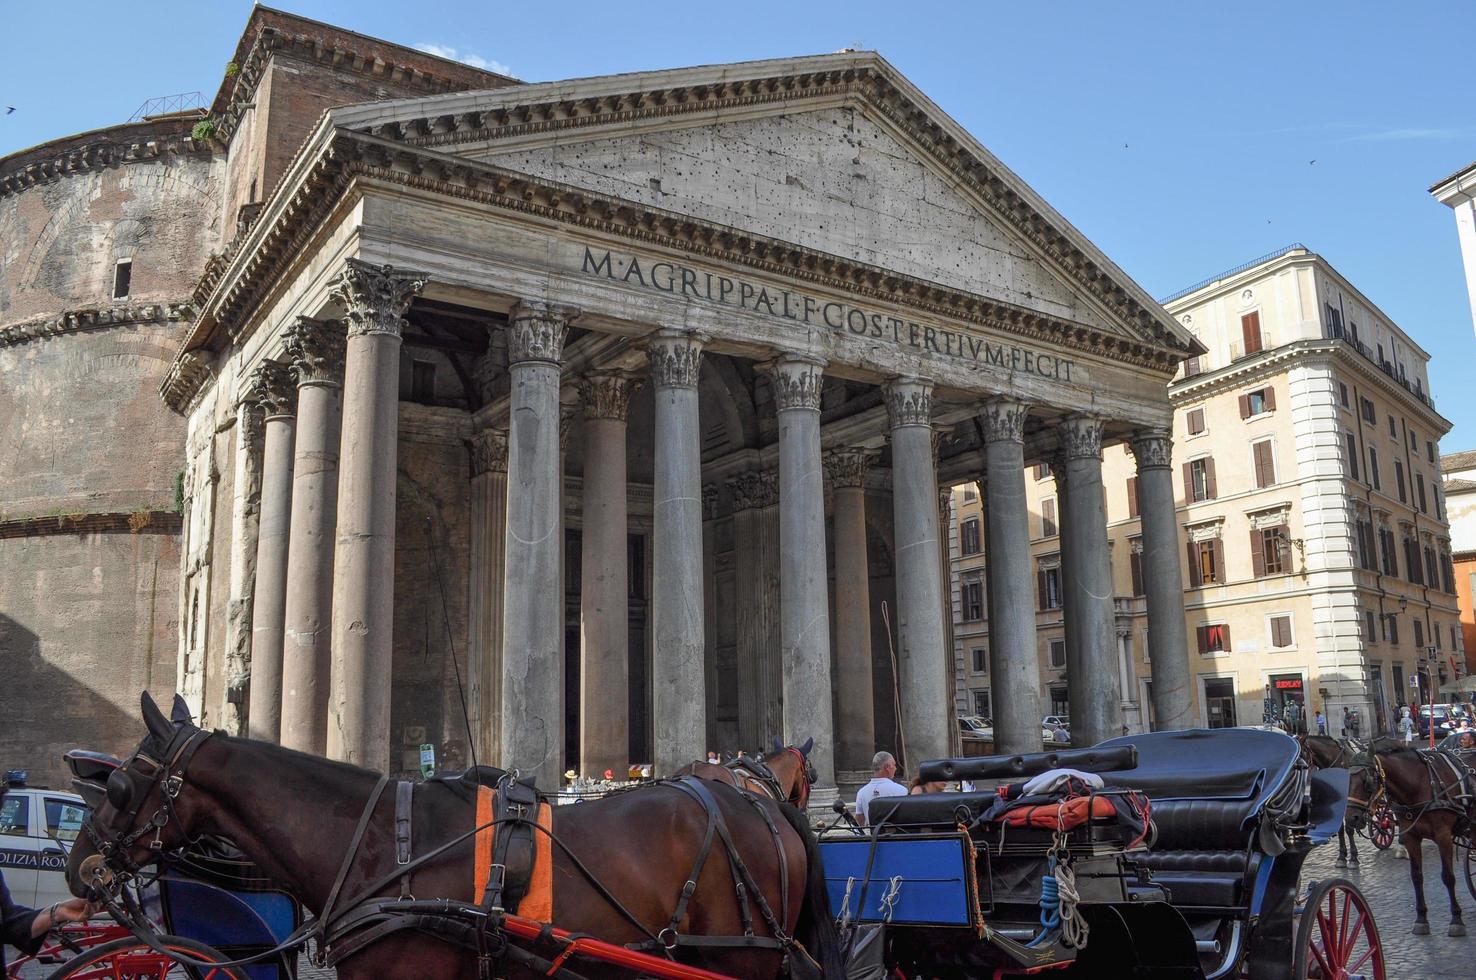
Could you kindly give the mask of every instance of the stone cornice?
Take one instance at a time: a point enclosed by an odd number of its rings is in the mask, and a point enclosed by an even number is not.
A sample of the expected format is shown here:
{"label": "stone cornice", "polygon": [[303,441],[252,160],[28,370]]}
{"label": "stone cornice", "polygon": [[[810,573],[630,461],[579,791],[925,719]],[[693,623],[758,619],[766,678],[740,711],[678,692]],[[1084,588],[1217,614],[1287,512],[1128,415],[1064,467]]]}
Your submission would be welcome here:
{"label": "stone cornice", "polygon": [[132,324],[154,322],[178,322],[193,319],[194,309],[189,302],[157,303],[85,308],[65,311],[60,314],[34,318],[0,328],[0,348],[65,334],[100,330]]}
{"label": "stone cornice", "polygon": [[131,512],[86,512],[5,520],[0,520],[0,539],[100,533],[133,533],[178,534],[182,527],[182,516],[174,511],[140,510]]}
{"label": "stone cornice", "polygon": [[71,141],[49,154],[45,145],[0,160],[0,199],[38,185],[47,184],[85,172],[105,169],[131,163],[148,162],[172,156],[197,153],[208,154],[214,151],[209,141],[195,141],[187,131],[164,133],[150,131],[130,132],[131,127],[120,126],[87,135],[96,137],[79,144]]}
{"label": "stone cornice", "polygon": [[213,377],[213,372],[206,356],[202,352],[186,351],[176,357],[160,386],[160,396],[170,409],[181,415],[187,415],[191,406],[204,387]]}

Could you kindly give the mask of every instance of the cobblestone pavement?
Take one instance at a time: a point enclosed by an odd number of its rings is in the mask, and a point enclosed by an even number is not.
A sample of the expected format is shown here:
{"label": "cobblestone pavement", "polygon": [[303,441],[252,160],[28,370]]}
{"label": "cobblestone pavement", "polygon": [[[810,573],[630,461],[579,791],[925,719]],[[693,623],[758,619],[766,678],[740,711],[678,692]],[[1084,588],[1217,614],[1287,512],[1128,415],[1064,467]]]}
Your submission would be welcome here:
{"label": "cobblestone pavement", "polygon": [[[1335,842],[1319,847],[1309,857],[1302,874],[1303,893],[1308,882],[1341,876],[1357,884],[1370,903],[1385,951],[1388,980],[1443,980],[1476,976],[1472,961],[1476,954],[1476,937],[1451,938],[1445,934],[1449,924],[1448,905],[1445,890],[1439,879],[1439,856],[1433,844],[1426,843],[1424,851],[1425,894],[1432,935],[1415,937],[1410,931],[1414,921],[1414,901],[1407,860],[1396,857],[1393,849],[1379,853],[1365,840],[1359,839],[1361,866],[1344,870],[1334,867],[1337,851]],[[1465,886],[1461,871],[1457,866],[1457,900],[1465,912],[1468,925],[1476,933],[1476,902]]]}

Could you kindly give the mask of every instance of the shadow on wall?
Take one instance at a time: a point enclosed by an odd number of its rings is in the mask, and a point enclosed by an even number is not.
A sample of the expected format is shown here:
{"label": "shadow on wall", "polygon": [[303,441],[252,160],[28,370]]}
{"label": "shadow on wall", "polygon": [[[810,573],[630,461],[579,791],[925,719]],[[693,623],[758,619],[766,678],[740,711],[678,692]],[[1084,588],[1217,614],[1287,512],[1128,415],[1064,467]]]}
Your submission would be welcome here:
{"label": "shadow on wall", "polygon": [[[127,712],[76,678],[41,658],[40,639],[37,634],[7,615],[0,613],[0,663],[8,677],[0,688],[0,769],[27,769],[32,786],[69,789],[69,776],[61,756],[69,749],[79,747],[121,755],[130,752],[145,733],[138,711]],[[132,701],[137,695],[135,691],[125,700]]]}

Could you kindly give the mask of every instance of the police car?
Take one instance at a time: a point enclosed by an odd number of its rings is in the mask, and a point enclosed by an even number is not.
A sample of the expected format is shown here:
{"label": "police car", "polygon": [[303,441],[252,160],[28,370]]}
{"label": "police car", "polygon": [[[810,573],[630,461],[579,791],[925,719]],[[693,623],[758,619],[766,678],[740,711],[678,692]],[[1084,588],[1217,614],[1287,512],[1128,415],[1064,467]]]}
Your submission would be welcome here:
{"label": "police car", "polygon": [[6,774],[7,789],[0,810],[0,868],[13,900],[22,905],[39,908],[72,898],[65,880],[67,856],[73,841],[79,836],[88,809],[81,797],[69,792],[30,788],[25,785],[25,773],[14,771]]}

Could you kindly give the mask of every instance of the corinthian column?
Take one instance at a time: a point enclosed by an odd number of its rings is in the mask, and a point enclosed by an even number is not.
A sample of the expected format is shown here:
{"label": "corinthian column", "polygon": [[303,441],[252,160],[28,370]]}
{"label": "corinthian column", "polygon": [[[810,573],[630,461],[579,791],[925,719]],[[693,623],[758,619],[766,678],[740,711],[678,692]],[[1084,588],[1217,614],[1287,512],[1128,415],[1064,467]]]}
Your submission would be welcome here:
{"label": "corinthian column", "polygon": [[656,775],[665,776],[703,754],[706,722],[702,536],[701,454],[698,393],[702,341],[695,333],[663,330],[652,339],[647,350],[654,393],[655,470],[653,504],[653,595],[652,599],[654,759]]}
{"label": "corinthian column", "polygon": [[1005,399],[988,401],[981,415],[985,444],[985,513],[987,524],[990,657],[996,751],[1007,755],[1039,751],[1041,724],[1038,664],[1029,539],[1028,510],[1024,480],[1023,435],[1028,409],[1023,404]]}
{"label": "corinthian column", "polygon": [[501,713],[502,764],[534,776],[543,787],[559,786],[563,745],[564,584],[562,575],[563,543],[561,529],[560,361],[568,324],[578,315],[577,309],[524,300],[512,309],[508,338],[511,393],[507,489],[507,524],[504,584]]}
{"label": "corinthian column", "polygon": [[629,609],[628,561],[627,418],[632,381],[622,373],[602,372],[589,375],[580,384],[584,413],[583,515],[581,593],[580,771],[596,779],[607,770],[624,774],[628,768],[629,712],[625,693],[628,687]]}
{"label": "corinthian column", "polygon": [[932,432],[932,382],[915,378],[902,378],[891,383],[885,388],[891,428],[898,630],[898,666],[903,733],[902,740],[908,769],[925,760],[948,757],[953,710],[949,687],[952,652],[945,649],[936,478]]}
{"label": "corinthian column", "polygon": [[808,756],[816,772],[817,805],[827,806],[835,791],[834,738],[831,691],[828,577],[827,573],[824,504],[825,477],[820,444],[820,411],[823,362],[812,358],[784,354],[769,367],[778,420],[780,488],[781,600],[781,643],[784,685],[784,744],[798,744],[813,736],[815,745]]}
{"label": "corinthian column", "polygon": [[837,769],[854,774],[865,774],[876,749],[874,730],[869,572],[865,502],[865,476],[873,455],[865,450],[849,449],[830,452],[825,457],[826,473],[832,487],[835,565],[835,606],[837,715]]}
{"label": "corinthian column", "polygon": [[285,331],[285,348],[297,377],[298,398],[284,646],[281,745],[320,756],[327,750],[334,542],[340,442],[341,398],[346,338],[342,324],[301,317]]}
{"label": "corinthian column", "polygon": [[1068,695],[1074,743],[1085,747],[1122,734],[1121,692],[1115,640],[1115,613],[1101,469],[1101,420],[1083,416],[1070,416],[1058,426],[1065,472],[1067,504],[1064,510],[1062,527],[1063,561],[1071,562],[1065,577],[1065,616],[1068,624],[1074,623],[1074,641],[1067,644]]}
{"label": "corinthian column", "polygon": [[425,286],[426,275],[350,260],[334,285],[334,298],[343,306],[348,324],[332,596],[332,669],[327,748],[331,757],[383,772],[389,770],[389,729],[392,680],[399,359],[404,311]]}
{"label": "corinthian column", "polygon": [[251,397],[261,405],[264,418],[261,507],[258,527],[256,576],[252,610],[251,681],[249,692],[247,730],[250,737],[277,743],[280,734],[284,622],[291,500],[296,387],[288,366],[268,359],[257,366],[250,383]]}
{"label": "corinthian column", "polygon": [[1171,467],[1172,440],[1166,430],[1152,429],[1139,432],[1131,443],[1137,466],[1143,553],[1140,561],[1148,609],[1149,634],[1148,639],[1155,727],[1161,730],[1185,729],[1195,725],[1187,635],[1184,611],[1181,559]]}
{"label": "corinthian column", "polygon": [[251,657],[252,608],[259,541],[263,423],[260,405],[246,396],[237,404],[237,413],[230,571],[225,660],[227,682],[222,711],[222,726],[230,735],[246,735],[247,702]]}
{"label": "corinthian column", "polygon": [[779,568],[778,473],[773,470],[741,472],[727,481],[734,503],[735,578],[739,685],[739,740],[742,745],[766,745],[783,731],[782,692],[783,685],[779,635]]}
{"label": "corinthian column", "polygon": [[505,567],[507,484],[507,434],[491,428],[476,432],[471,441],[471,491],[469,576],[471,584],[469,607],[468,693],[475,735],[477,758],[495,766],[501,762],[500,722],[503,621],[503,583]]}

